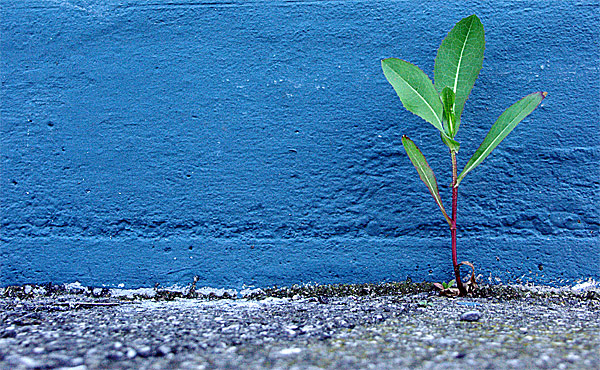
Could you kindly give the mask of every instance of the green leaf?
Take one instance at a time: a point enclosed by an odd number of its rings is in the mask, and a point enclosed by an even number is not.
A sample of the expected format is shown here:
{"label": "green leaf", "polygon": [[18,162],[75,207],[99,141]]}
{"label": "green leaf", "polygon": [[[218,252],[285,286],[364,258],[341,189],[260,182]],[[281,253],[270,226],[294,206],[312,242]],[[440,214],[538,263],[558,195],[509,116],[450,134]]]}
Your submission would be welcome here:
{"label": "green leaf", "polygon": [[469,172],[482,162],[505,137],[527,116],[536,108],[547,95],[547,92],[537,92],[526,96],[506,109],[493,125],[482,143],[470,159],[457,179],[456,187],[461,181],[465,176]]}
{"label": "green leaf", "polygon": [[454,109],[455,95],[451,88],[445,87],[440,94],[440,98],[442,102],[443,108],[443,121],[445,132],[448,137],[453,138],[456,134],[456,122],[455,118]]}
{"label": "green leaf", "polygon": [[428,188],[434,199],[440,208],[447,222],[451,225],[451,221],[443,206],[434,172],[428,164],[422,153],[414,143],[414,142],[404,135],[401,140],[407,154],[412,163],[416,169],[421,179]]}
{"label": "green leaf", "polygon": [[392,86],[400,98],[403,105],[406,109],[430,123],[439,130],[443,132],[442,116],[443,112],[443,108],[438,94],[433,84],[427,75],[420,69],[416,66],[408,62],[394,58],[382,59],[382,68],[385,76]]}
{"label": "green leaf", "polygon": [[455,94],[454,111],[456,122],[455,132],[457,132],[464,105],[482,67],[485,44],[484,29],[482,23],[476,15],[472,15],[458,22],[443,41],[436,55],[434,71],[435,88],[440,92],[447,86],[451,88]]}
{"label": "green leaf", "polygon": [[447,145],[450,150],[456,153],[458,152],[460,148],[460,144],[456,141],[455,140],[450,138],[443,133],[441,133],[441,138],[444,144]]}

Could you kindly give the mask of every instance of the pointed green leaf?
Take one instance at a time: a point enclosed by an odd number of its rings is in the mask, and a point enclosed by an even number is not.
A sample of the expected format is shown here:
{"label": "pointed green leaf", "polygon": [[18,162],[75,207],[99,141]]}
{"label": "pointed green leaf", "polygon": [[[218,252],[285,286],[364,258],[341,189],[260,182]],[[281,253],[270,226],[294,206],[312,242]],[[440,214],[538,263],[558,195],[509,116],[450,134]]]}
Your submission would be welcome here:
{"label": "pointed green leaf", "polygon": [[468,162],[463,170],[458,177],[456,187],[465,176],[469,172],[482,162],[505,137],[527,116],[536,108],[547,95],[547,92],[536,92],[523,98],[505,110],[492,127],[482,143]]}
{"label": "pointed green leaf", "polygon": [[456,131],[454,108],[455,95],[451,88],[445,87],[440,94],[440,98],[442,102],[443,108],[443,122],[446,135],[451,138],[455,137]]}
{"label": "pointed green leaf", "polygon": [[454,111],[456,119],[456,130],[457,132],[464,106],[477,77],[482,67],[485,44],[484,29],[482,23],[476,15],[472,15],[458,22],[443,41],[436,55],[434,71],[435,88],[440,92],[447,86],[451,88],[455,94]]}
{"label": "pointed green leaf", "polygon": [[434,172],[428,164],[423,154],[414,143],[405,134],[401,140],[407,154],[412,163],[416,169],[421,179],[427,186],[435,201],[440,208],[447,222],[451,225],[451,221],[443,206]]}
{"label": "pointed green leaf", "polygon": [[385,76],[392,86],[400,98],[403,105],[406,109],[430,123],[439,130],[443,131],[442,117],[443,111],[442,104],[433,84],[427,75],[420,69],[416,66],[408,62],[394,58],[382,59],[382,68]]}

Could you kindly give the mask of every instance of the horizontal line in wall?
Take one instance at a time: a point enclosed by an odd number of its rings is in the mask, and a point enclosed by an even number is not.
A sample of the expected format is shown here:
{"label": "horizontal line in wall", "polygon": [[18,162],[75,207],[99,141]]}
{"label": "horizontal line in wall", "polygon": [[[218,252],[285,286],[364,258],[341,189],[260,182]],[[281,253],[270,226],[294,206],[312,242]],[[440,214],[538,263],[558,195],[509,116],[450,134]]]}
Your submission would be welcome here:
{"label": "horizontal line in wall", "polygon": [[[341,237],[303,238],[263,238],[241,237],[221,238],[190,236],[180,237],[175,236],[155,238],[123,237],[83,236],[27,236],[23,237],[5,236],[1,236],[0,242],[13,242],[17,241],[53,239],[75,240],[95,240],[104,242],[111,241],[165,242],[171,241],[222,242],[232,242],[245,243],[254,242],[275,243],[279,242],[288,243],[297,243],[330,241],[351,243],[371,241],[374,242],[405,242],[407,241],[425,243],[433,241],[437,243],[442,242],[450,243],[450,238],[443,237],[427,238],[412,236],[386,237]],[[458,238],[458,244],[461,240],[478,241],[499,241],[497,240],[525,242],[535,240],[536,242],[543,241],[571,240],[576,241],[598,241],[597,235],[586,237],[560,236],[529,236],[507,235],[506,236],[482,237],[468,237]]]}

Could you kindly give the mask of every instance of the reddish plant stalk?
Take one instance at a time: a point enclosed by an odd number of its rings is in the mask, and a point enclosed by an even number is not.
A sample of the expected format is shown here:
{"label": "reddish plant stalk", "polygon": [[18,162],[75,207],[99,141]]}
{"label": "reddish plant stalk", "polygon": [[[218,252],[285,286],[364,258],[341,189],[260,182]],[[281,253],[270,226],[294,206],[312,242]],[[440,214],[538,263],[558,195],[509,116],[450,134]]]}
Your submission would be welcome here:
{"label": "reddish plant stalk", "polygon": [[455,280],[461,296],[466,296],[467,293],[466,289],[462,283],[460,275],[460,268],[458,263],[457,254],[457,205],[458,189],[456,185],[457,179],[457,168],[456,153],[453,151],[451,151],[452,163],[452,174],[453,178],[452,185],[452,206],[451,227],[452,255],[453,266],[455,274]]}

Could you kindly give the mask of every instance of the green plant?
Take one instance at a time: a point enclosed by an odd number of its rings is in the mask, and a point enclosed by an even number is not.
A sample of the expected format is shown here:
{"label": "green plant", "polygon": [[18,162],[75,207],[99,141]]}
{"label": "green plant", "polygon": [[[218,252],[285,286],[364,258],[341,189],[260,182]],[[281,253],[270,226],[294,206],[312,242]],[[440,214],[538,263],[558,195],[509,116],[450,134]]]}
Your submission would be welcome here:
{"label": "green plant", "polygon": [[[456,283],[456,281],[451,279],[448,283],[444,282],[440,283],[436,282],[432,284],[434,287],[439,290],[440,295],[445,296],[455,296],[459,294],[460,293],[458,288],[454,287]],[[473,284],[468,287],[472,288],[476,287],[474,280],[474,276],[471,278],[473,279],[471,283]],[[467,262],[463,263],[467,264]]]}
{"label": "green plant", "polygon": [[443,288],[443,289],[447,289],[452,287],[455,283],[455,280],[452,280],[447,283],[443,282],[441,284]]}
{"label": "green plant", "polygon": [[[401,140],[407,154],[422,180],[427,186],[450,228],[452,244],[452,258],[458,294],[463,296],[468,294],[468,284],[462,284],[460,276],[460,265],[468,265],[474,269],[471,263],[465,262],[458,263],[456,247],[458,186],[467,174],[482,162],[503,139],[528,115],[537,107],[546,96],[547,92],[536,92],[526,96],[506,109],[493,125],[482,143],[458,175],[456,155],[461,145],[455,140],[460,124],[464,105],[482,67],[485,46],[484,29],[482,23],[476,15],[472,15],[459,21],[448,34],[439,48],[435,59],[434,76],[435,85],[424,72],[416,66],[403,60],[392,58],[382,60],[383,73],[398,95],[404,107],[411,112],[433,125],[440,133],[442,142],[449,148],[452,167],[452,212],[450,217],[443,206],[435,176],[424,156],[414,142],[404,135]],[[474,285],[474,273],[470,283]]]}

